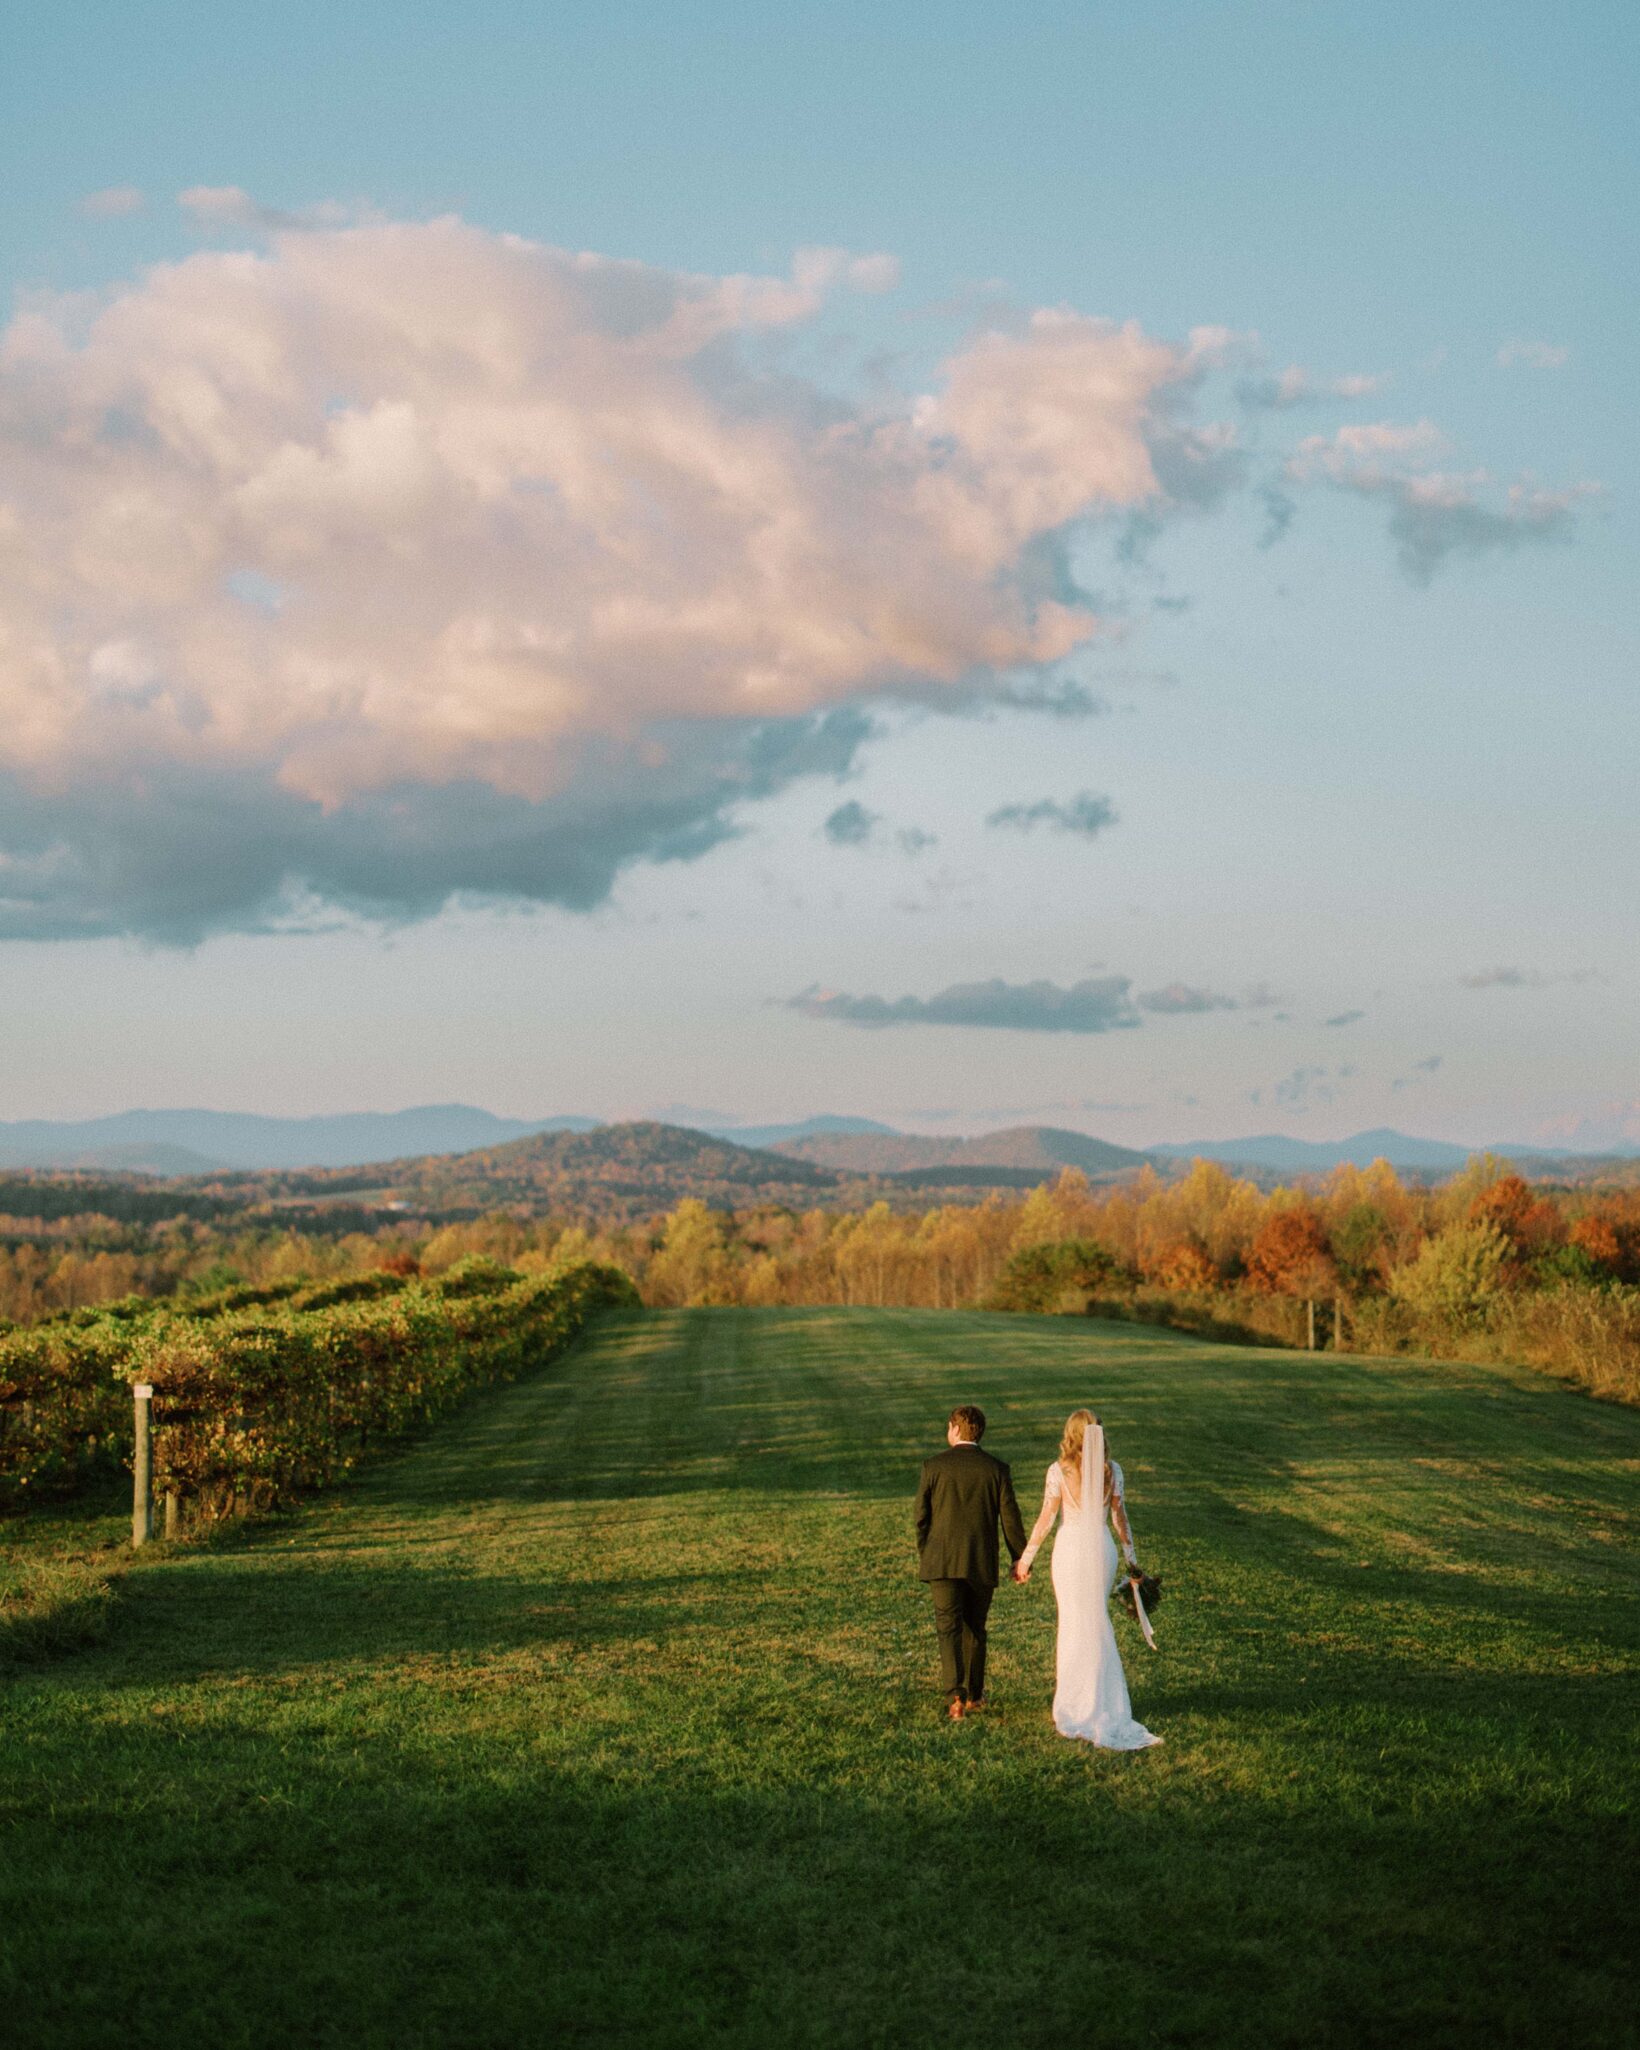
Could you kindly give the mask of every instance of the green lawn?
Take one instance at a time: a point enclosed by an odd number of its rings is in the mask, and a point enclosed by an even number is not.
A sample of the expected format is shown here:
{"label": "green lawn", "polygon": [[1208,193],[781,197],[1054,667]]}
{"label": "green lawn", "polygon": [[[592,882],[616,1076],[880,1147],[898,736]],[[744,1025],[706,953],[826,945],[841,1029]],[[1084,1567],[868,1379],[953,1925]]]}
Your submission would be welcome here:
{"label": "green lawn", "polygon": [[[138,1565],[102,1637],[4,1685],[1,2034],[23,2046],[497,2045],[944,2046],[1527,2044],[1570,2050],[1632,2041],[1640,1581],[1635,1544],[1640,1417],[1512,1371],[1214,1347],[1153,1328],[934,1313],[728,1310],[624,1315],[532,1382],[486,1393],[419,1445],[299,1515]],[[1119,1621],[1136,1711],[1167,1743],[1146,1754],[1102,1755],[1056,1738],[1050,1723],[1053,1599],[1047,1571],[996,1598],[991,1720],[952,1728],[938,1719],[931,1609],[914,1577],[908,1514],[918,1466],[958,1399],[981,1401],[1031,1521],[1064,1413],[1091,1399],[1125,1468],[1141,1557],[1169,1583],[1154,1658]]]}

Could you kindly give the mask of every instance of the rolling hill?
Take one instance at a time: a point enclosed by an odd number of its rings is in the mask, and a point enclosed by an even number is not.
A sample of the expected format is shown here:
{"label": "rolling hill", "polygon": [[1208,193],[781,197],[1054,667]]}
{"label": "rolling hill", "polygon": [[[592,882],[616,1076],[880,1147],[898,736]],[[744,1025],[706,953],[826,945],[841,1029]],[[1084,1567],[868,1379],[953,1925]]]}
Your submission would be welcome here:
{"label": "rolling hill", "polygon": [[533,1210],[569,1211],[622,1221],[650,1216],[689,1196],[719,1208],[782,1203],[806,1208],[839,1196],[844,1177],[822,1165],[728,1142],[694,1130],[646,1120],[579,1132],[543,1133],[463,1154],[389,1163],[380,1170],[380,1184],[396,1201],[442,1211],[527,1205]]}
{"label": "rolling hill", "polygon": [[707,1134],[741,1146],[763,1149],[780,1147],[792,1141],[813,1137],[867,1134],[898,1136],[896,1128],[871,1119],[824,1113],[795,1123],[755,1126],[706,1126]]}
{"label": "rolling hill", "polygon": [[902,1176],[939,1169],[947,1186],[960,1185],[951,1178],[964,1171],[1008,1170],[1011,1177],[1023,1173],[1027,1184],[1070,1166],[1100,1180],[1147,1165],[1149,1155],[1069,1130],[1043,1126],[1021,1126],[969,1138],[933,1138],[896,1134],[821,1134],[779,1143],[777,1152],[851,1175]]}

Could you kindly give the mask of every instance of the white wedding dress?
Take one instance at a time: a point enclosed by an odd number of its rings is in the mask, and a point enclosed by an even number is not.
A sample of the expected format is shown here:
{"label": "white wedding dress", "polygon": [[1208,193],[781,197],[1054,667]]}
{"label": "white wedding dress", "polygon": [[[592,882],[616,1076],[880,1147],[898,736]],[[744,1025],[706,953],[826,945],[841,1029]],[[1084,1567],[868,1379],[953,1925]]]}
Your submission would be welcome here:
{"label": "white wedding dress", "polygon": [[1130,1751],[1163,1742],[1134,1718],[1110,1611],[1110,1595],[1117,1565],[1117,1550],[1107,1516],[1123,1531],[1124,1549],[1132,1558],[1121,1467],[1111,1462],[1112,1499],[1104,1500],[1103,1433],[1089,1429],[1078,1500],[1073,1498],[1057,1460],[1047,1471],[1042,1512],[1023,1561],[1028,1564],[1058,1515],[1062,1524],[1053,1551],[1051,1572],[1058,1608],[1054,1724],[1060,1734],[1106,1748]]}

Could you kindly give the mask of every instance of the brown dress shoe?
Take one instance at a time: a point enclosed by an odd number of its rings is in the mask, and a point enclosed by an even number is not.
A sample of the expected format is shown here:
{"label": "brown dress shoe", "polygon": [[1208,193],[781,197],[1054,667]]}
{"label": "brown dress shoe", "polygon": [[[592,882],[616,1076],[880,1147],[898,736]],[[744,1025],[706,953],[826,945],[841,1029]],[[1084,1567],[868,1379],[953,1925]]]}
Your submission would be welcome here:
{"label": "brown dress shoe", "polygon": [[966,1705],[965,1713],[971,1714],[977,1712],[984,1712],[988,1706],[987,1697],[977,1697],[969,1700]]}
{"label": "brown dress shoe", "polygon": [[947,1711],[947,1718],[954,1721],[963,1719],[965,1712],[965,1705],[959,1698],[950,1702]]}

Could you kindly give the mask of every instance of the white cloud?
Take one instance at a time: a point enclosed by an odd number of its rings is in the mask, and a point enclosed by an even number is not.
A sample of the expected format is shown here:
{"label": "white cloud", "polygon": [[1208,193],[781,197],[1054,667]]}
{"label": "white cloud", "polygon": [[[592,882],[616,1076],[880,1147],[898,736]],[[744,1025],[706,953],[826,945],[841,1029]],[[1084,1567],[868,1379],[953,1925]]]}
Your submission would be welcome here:
{"label": "white cloud", "polygon": [[269,233],[336,228],[349,224],[363,211],[328,201],[304,209],[288,210],[266,206],[238,186],[211,187],[202,185],[188,188],[177,194],[177,204],[203,228],[246,229]]}
{"label": "white cloud", "polygon": [[[13,839],[0,838],[0,930],[191,930],[251,917],[297,887],[392,903],[389,872],[350,890],[324,852],[399,819],[401,837],[424,831],[414,904],[438,902],[440,846],[460,837],[447,885],[591,902],[620,861],[721,838],[723,805],[817,763],[834,769],[861,726],[810,729],[850,701],[907,689],[972,705],[977,690],[1022,691],[1100,628],[1091,604],[1048,567],[1074,521],[1204,495],[1219,445],[1180,418],[1196,377],[1189,349],[1059,307],[969,340],[917,400],[865,410],[789,373],[760,373],[749,340],[814,320],[834,292],[892,285],[891,258],[802,250],[787,277],[699,276],[547,247],[452,220],[342,225],[343,209],[282,213],[230,187],[190,189],[182,202],[205,225],[256,230],[265,247],[194,253],[85,305],[30,304],[0,336],[0,777],[12,797]],[[234,898],[172,922],[141,890],[184,860],[179,821],[194,816],[205,869],[233,819],[263,819],[266,860],[233,850]],[[558,829],[596,799],[604,854],[566,887]],[[623,856],[614,814],[624,796],[647,823]],[[472,833],[503,832],[508,858],[489,860]]]}
{"label": "white cloud", "polygon": [[122,185],[102,189],[86,195],[80,200],[78,211],[91,219],[111,219],[127,217],[142,211],[146,203],[144,193],[136,186]]}
{"label": "white cloud", "polygon": [[1330,400],[1353,401],[1380,393],[1390,381],[1386,374],[1351,373],[1332,377],[1319,377],[1299,365],[1291,365],[1278,374],[1245,378],[1236,389],[1242,404],[1252,410],[1279,411]]}
{"label": "white cloud", "polygon": [[1445,446],[1445,438],[1432,421],[1426,419],[1408,424],[1385,422],[1362,423],[1340,427],[1332,436],[1310,435],[1300,442],[1286,463],[1286,473],[1293,482],[1310,482],[1319,477],[1329,481],[1358,486],[1363,475],[1378,474],[1376,466],[1406,458],[1430,454]]}
{"label": "white cloud", "polygon": [[1500,367],[1522,366],[1537,369],[1555,369],[1563,367],[1570,360],[1570,347],[1537,341],[1513,339],[1504,343],[1497,352],[1496,361]]}

